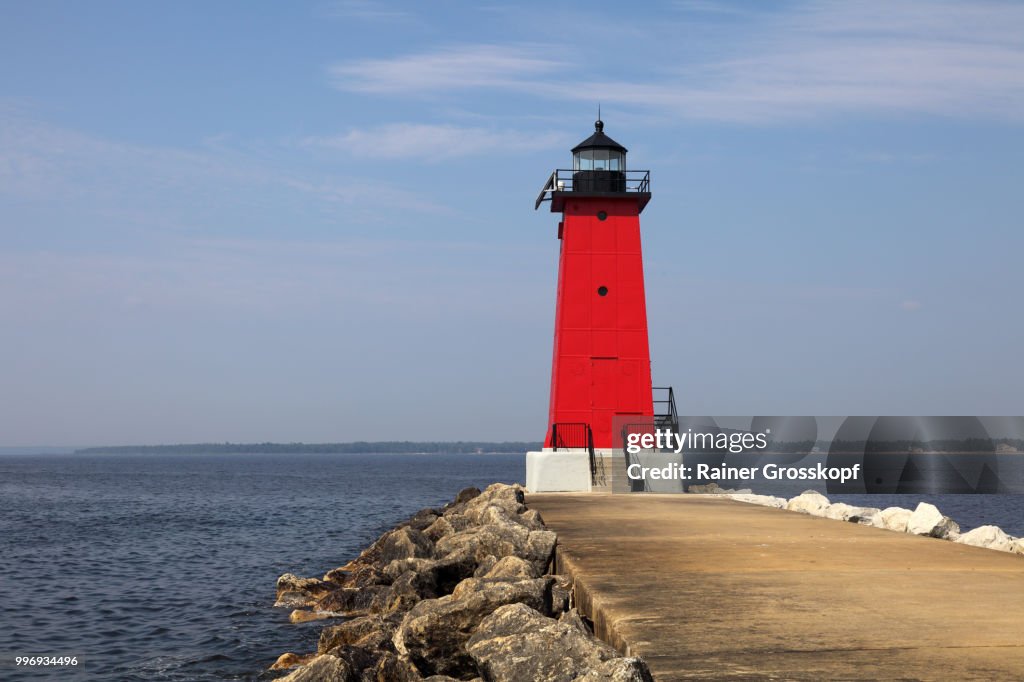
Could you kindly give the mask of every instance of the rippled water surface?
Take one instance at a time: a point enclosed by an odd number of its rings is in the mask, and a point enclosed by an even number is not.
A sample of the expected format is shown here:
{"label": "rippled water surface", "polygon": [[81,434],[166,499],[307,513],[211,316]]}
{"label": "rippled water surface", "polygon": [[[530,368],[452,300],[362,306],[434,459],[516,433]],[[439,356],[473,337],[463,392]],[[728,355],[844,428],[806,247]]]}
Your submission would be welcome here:
{"label": "rippled water surface", "polygon": [[[315,577],[347,561],[384,530],[416,510],[449,501],[462,486],[523,481],[523,455],[250,455],[170,456],[0,456],[0,675],[0,679],[177,680],[271,680],[266,668],[282,651],[312,651],[323,623],[290,625],[287,610],[272,608],[275,579],[283,572]],[[992,522],[1017,535],[1024,535],[1024,495],[925,495],[965,529]],[[9,667],[12,655],[78,656],[79,668],[31,671]],[[920,497],[896,495],[832,496],[855,504],[913,507]]]}
{"label": "rippled water surface", "polygon": [[[416,510],[449,501],[461,487],[524,480],[523,455],[252,455],[108,456],[37,455],[0,457],[0,655],[0,679],[179,680],[271,679],[264,671],[282,651],[312,651],[323,623],[290,625],[287,610],[272,608],[275,579],[284,572],[316,576],[347,561],[384,530]],[[9,666],[15,655],[78,656],[79,668],[30,671]]]}

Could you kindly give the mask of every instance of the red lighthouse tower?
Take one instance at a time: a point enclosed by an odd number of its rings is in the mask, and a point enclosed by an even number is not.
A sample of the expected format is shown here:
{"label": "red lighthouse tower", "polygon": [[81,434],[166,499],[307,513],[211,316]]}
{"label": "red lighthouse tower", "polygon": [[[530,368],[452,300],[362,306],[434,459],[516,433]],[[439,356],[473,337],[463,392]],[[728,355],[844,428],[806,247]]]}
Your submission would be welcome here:
{"label": "red lighthouse tower", "polygon": [[[558,230],[560,250],[548,425],[544,451],[588,449],[593,467],[594,450],[611,450],[613,443],[612,424],[615,417],[637,417],[628,421],[650,420],[654,414],[639,217],[650,199],[649,171],[627,171],[626,149],[603,132],[604,122],[597,120],[594,134],[572,149],[572,170],[554,170],[537,199],[536,207],[549,200],[552,212],[561,214]],[[567,489],[554,484],[534,481],[534,489]],[[533,460],[535,479],[538,459]]]}

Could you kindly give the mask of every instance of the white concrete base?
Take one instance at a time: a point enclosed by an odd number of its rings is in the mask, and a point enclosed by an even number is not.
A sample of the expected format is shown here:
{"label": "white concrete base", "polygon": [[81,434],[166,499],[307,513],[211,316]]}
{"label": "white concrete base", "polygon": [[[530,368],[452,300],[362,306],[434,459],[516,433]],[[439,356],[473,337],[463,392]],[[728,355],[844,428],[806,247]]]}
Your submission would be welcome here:
{"label": "white concrete base", "polygon": [[590,453],[585,449],[558,450],[544,449],[543,451],[528,452],[526,456],[526,487],[529,492],[590,492],[591,488]]}

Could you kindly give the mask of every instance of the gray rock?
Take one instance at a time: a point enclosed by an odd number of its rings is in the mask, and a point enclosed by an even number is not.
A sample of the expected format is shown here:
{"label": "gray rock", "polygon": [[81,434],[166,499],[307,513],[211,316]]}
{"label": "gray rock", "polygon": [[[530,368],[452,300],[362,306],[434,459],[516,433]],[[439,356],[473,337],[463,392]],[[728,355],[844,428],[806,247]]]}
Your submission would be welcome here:
{"label": "gray rock", "polygon": [[391,587],[390,595],[384,603],[381,612],[385,614],[404,612],[410,609],[421,600],[439,597],[436,581],[432,572],[424,572],[420,573],[410,570],[395,580]]}
{"label": "gray rock", "polygon": [[465,646],[484,678],[496,680],[529,680],[533,682],[561,682],[575,679],[599,667],[603,663],[619,656],[615,650],[572,625],[553,620],[523,604],[512,604],[498,609],[482,621]]}
{"label": "gray rock", "polygon": [[473,527],[442,538],[437,542],[436,549],[438,557],[444,557],[462,551],[467,552],[480,562],[490,555],[500,558],[506,556],[518,554],[526,547],[531,531],[522,526],[509,524],[502,526],[493,525]]}
{"label": "gray rock", "polygon": [[958,543],[1012,553],[1022,553],[1022,547],[1019,540],[1007,534],[998,526],[990,525],[984,525],[962,534],[954,541]]}
{"label": "gray rock", "polygon": [[407,613],[392,639],[397,652],[408,657],[422,675],[444,674],[459,677],[476,675],[476,668],[472,658],[467,654],[464,645],[479,623],[498,608],[510,604],[524,604],[538,611],[547,611],[550,607],[552,579],[547,579],[481,584],[479,579],[470,579],[460,584],[452,595],[420,602]]}
{"label": "gray rock", "polygon": [[401,657],[389,652],[385,652],[372,669],[364,670],[360,682],[422,682],[423,678],[410,660],[406,657]]}
{"label": "gray rock", "polygon": [[532,563],[513,555],[504,557],[497,561],[483,574],[482,578],[493,578],[507,580],[517,580],[532,579],[540,577],[540,574]]}
{"label": "gray rock", "polygon": [[489,555],[480,561],[472,577],[483,577],[497,563],[498,559],[494,555]]}
{"label": "gray rock", "polygon": [[428,558],[432,556],[434,547],[433,543],[423,532],[408,526],[404,526],[386,532],[368,548],[361,553],[358,558],[341,567],[341,571],[351,571],[363,565],[385,566],[393,560],[411,558]]}
{"label": "gray rock", "polygon": [[809,490],[789,500],[786,506],[787,510],[803,513],[815,516],[824,516],[825,512],[830,504],[829,499],[822,494],[812,490]]}
{"label": "gray rock", "polygon": [[339,588],[319,600],[315,605],[318,610],[338,613],[347,616],[360,616],[382,611],[384,604],[391,598],[391,587],[387,585],[372,585],[360,588]]}
{"label": "gray rock", "polygon": [[873,517],[871,525],[881,528],[898,532],[905,532],[912,512],[906,509],[898,507],[889,507],[882,510]]}
{"label": "gray rock", "polygon": [[875,508],[853,506],[845,503],[833,503],[828,506],[825,511],[825,516],[831,519],[865,524],[870,525],[871,521],[878,512],[879,514],[879,509]]}
{"label": "gray rock", "polygon": [[387,649],[391,649],[391,639],[397,626],[397,622],[374,615],[371,615],[352,619],[335,626],[325,627],[321,632],[318,644],[317,652],[321,654],[330,652],[337,647],[348,646],[374,647]]}
{"label": "gray rock", "polygon": [[276,596],[275,607],[296,607],[311,606],[324,596],[338,587],[334,584],[314,578],[301,578],[289,572],[280,576],[276,583]]}
{"label": "gray rock", "polygon": [[405,559],[398,559],[390,562],[384,567],[382,572],[387,578],[389,582],[392,582],[404,574],[409,571],[420,572],[425,572],[430,570],[437,563],[435,559],[421,558],[409,558]]}
{"label": "gray rock", "polygon": [[922,501],[907,520],[906,533],[935,537],[943,539],[955,539],[959,534],[959,526],[951,519],[943,515],[934,505]]}
{"label": "gray rock", "polygon": [[540,513],[536,510],[527,510],[521,514],[521,522],[532,530],[547,530],[546,526]]}
{"label": "gray rock", "polygon": [[553,560],[557,539],[556,533],[549,531],[531,531],[529,535],[523,558],[532,563],[539,574],[546,573]]}
{"label": "gray rock", "polygon": [[394,579],[383,573],[380,566],[373,564],[364,564],[351,562],[344,567],[335,568],[325,574],[324,581],[340,587],[362,587],[370,585],[388,584]]}
{"label": "gray rock", "polygon": [[468,487],[459,491],[454,500],[454,504],[464,504],[481,495],[481,491],[475,487]]}
{"label": "gray rock", "polygon": [[503,484],[492,484],[478,496],[466,503],[463,513],[475,523],[480,523],[483,512],[490,506],[500,507],[513,516],[526,511],[524,491],[521,486],[511,486]]}
{"label": "gray rock", "polygon": [[571,609],[573,605],[573,598],[572,594],[573,586],[573,582],[571,578],[561,575],[554,575],[555,582],[552,588],[552,601],[551,616],[556,617]]}
{"label": "gray rock", "polygon": [[594,669],[577,678],[575,682],[654,682],[653,677],[644,661],[639,658],[630,657],[612,659],[601,664]]}
{"label": "gray rock", "polygon": [[417,530],[422,531],[434,523],[441,516],[435,509],[427,508],[419,511],[411,517],[405,523],[400,526],[407,526]]}
{"label": "gray rock", "polygon": [[586,624],[579,612],[574,608],[561,613],[558,619],[560,623],[563,623],[575,628],[586,634],[592,634],[591,630]]}
{"label": "gray rock", "polygon": [[348,682],[353,673],[349,665],[343,660],[332,655],[325,654],[318,656],[307,664],[300,667],[286,676],[279,678],[277,682]]}
{"label": "gray rock", "polygon": [[432,541],[436,543],[441,538],[456,532],[455,528],[448,517],[443,516],[438,518],[422,532]]}

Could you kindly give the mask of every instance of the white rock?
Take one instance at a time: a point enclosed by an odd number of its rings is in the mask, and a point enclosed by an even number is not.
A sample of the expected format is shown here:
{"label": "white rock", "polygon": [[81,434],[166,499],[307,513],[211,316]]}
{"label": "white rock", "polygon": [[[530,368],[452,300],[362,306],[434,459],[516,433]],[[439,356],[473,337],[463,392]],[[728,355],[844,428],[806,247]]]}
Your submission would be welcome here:
{"label": "white rock", "polygon": [[961,535],[956,539],[958,543],[1000,551],[1016,553],[1021,553],[1021,545],[1019,540],[1008,535],[997,526],[991,525],[985,525],[974,529]]}
{"label": "white rock", "polygon": [[879,513],[878,508],[859,507],[840,502],[831,504],[825,511],[825,515],[827,518],[870,525],[875,515]]}
{"label": "white rock", "polygon": [[953,539],[959,535],[959,526],[951,519],[943,515],[933,504],[921,502],[914,511],[907,522],[906,532],[914,534],[947,539]]}
{"label": "white rock", "polygon": [[785,508],[787,504],[787,500],[783,498],[767,495],[738,493],[727,495],[732,499],[743,502],[753,504],[777,508]]}
{"label": "white rock", "polygon": [[830,503],[827,497],[813,490],[809,490],[796,497],[789,500],[786,506],[786,509],[816,516],[823,516]]}
{"label": "white rock", "polygon": [[907,524],[912,514],[910,510],[898,507],[889,507],[874,515],[872,522],[873,526],[899,532],[905,532],[907,528]]}

